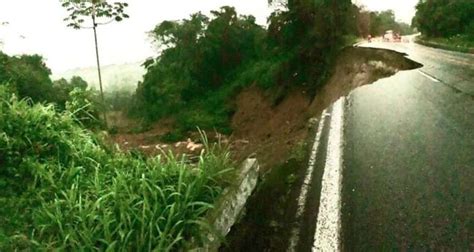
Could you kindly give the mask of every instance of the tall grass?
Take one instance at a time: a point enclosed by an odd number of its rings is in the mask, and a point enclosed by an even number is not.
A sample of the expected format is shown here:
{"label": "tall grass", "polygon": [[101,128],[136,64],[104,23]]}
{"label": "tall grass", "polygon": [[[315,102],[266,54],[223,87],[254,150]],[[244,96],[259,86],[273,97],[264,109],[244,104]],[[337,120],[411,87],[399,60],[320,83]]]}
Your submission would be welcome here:
{"label": "tall grass", "polygon": [[151,251],[167,251],[183,248],[191,237],[201,240],[199,229],[209,228],[203,218],[227,184],[232,165],[227,151],[206,142],[206,150],[201,155],[198,162],[193,164],[184,157],[178,158],[170,154],[147,158],[120,152],[107,148],[97,136],[81,128],[70,113],[57,113],[52,106],[31,105],[26,101],[13,98],[4,88],[0,88],[0,190],[0,202],[4,206],[0,212],[0,250],[17,249],[83,251]]}

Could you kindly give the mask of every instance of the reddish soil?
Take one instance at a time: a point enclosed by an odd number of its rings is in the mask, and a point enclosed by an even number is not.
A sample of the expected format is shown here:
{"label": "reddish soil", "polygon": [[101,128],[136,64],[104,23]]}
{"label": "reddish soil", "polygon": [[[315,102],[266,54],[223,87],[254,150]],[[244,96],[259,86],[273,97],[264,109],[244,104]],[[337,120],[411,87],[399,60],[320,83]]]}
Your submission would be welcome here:
{"label": "reddish soil", "polygon": [[173,122],[171,121],[163,120],[153,125],[154,126],[149,130],[144,132],[138,133],[125,132],[125,130],[119,127],[119,133],[112,136],[112,141],[116,143],[124,150],[139,150],[149,155],[153,155],[160,154],[163,150],[166,151],[174,145],[167,145],[161,142],[160,139],[161,136],[171,131],[173,127]]}
{"label": "reddish soil", "polygon": [[306,124],[309,118],[308,109],[311,101],[305,91],[296,89],[289,93],[281,103],[272,108],[272,99],[257,87],[251,87],[242,91],[236,99],[237,110],[232,120],[232,127],[234,131],[232,139],[244,139],[249,142],[247,145],[235,147],[237,159],[242,159],[255,152],[264,172],[268,168],[285,161],[288,157],[293,147],[298,143],[304,140],[307,131]]}

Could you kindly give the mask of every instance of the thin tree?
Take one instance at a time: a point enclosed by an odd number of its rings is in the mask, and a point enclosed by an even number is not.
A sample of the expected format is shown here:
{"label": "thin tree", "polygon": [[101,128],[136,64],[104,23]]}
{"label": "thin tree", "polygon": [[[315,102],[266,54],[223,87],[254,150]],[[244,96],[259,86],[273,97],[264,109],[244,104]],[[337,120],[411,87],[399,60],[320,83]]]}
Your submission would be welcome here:
{"label": "thin tree", "polygon": [[[67,26],[76,29],[93,29],[95,46],[97,66],[101,98],[104,108],[103,115],[106,128],[108,128],[106,116],[105,101],[102,80],[100,62],[97,33],[97,27],[100,25],[105,25],[115,21],[119,22],[129,17],[124,11],[128,4],[124,2],[115,2],[111,4],[104,0],[62,0],[62,6],[67,9],[69,16],[64,19],[68,24]],[[86,19],[90,19],[90,25],[86,25]]]}

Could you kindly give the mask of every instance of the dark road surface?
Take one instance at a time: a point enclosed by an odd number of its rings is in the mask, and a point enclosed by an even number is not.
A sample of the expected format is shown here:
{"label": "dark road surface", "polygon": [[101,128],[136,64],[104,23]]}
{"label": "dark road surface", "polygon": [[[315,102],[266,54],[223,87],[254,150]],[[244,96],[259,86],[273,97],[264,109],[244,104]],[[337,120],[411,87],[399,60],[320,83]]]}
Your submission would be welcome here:
{"label": "dark road surface", "polygon": [[412,43],[370,43],[363,46],[391,49],[408,54],[408,58],[425,65],[420,69],[401,72],[389,78],[380,80],[374,84],[357,89],[347,98],[344,115],[344,135],[342,187],[342,221],[341,240],[343,251],[417,250],[422,249],[474,251],[474,55],[455,53],[429,48]]}

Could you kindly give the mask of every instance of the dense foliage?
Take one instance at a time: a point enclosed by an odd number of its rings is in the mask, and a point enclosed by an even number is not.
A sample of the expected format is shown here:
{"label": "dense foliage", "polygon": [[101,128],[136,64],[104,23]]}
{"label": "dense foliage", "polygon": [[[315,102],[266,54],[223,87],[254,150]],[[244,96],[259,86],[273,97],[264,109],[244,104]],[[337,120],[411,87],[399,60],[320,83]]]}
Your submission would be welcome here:
{"label": "dense foliage", "polygon": [[450,37],[456,35],[468,35],[474,38],[474,1],[470,0],[420,0],[416,7],[417,10],[416,15],[413,20],[413,24],[425,35],[429,37]]}
{"label": "dense foliage", "polygon": [[201,219],[220,193],[230,166],[228,153],[209,145],[197,164],[191,165],[184,159],[177,159],[172,156],[159,156],[149,159],[135,155],[118,152],[107,148],[97,136],[79,126],[74,115],[67,111],[58,113],[52,105],[32,104],[24,100],[20,100],[4,86],[0,86],[0,205],[0,251],[23,250],[40,250],[91,251],[95,250],[168,251],[184,246],[186,240],[192,236],[199,238],[199,229],[205,226]]}
{"label": "dense foliage", "polygon": [[[70,93],[76,88],[77,88],[81,90],[87,90],[89,84],[80,77],[76,76],[73,76],[70,81],[67,80],[63,78],[53,81],[53,87],[55,99],[54,100],[50,100],[49,102],[53,102],[57,104],[61,109],[65,108],[66,102],[71,99],[70,98]],[[28,73],[23,73],[26,74]]]}
{"label": "dense foliage", "polygon": [[181,124],[194,129],[196,125],[213,126],[223,128],[226,121],[228,112],[223,97],[216,94],[236,76],[240,68],[257,58],[262,51],[262,40],[265,34],[263,28],[255,24],[255,18],[250,16],[238,16],[234,8],[224,7],[217,11],[213,11],[211,19],[200,13],[193,14],[190,19],[186,19],[179,22],[167,21],[160,24],[152,31],[151,35],[162,49],[161,54],[157,59],[150,59],[143,65],[148,69],[143,81],[139,84],[136,95],[138,110],[142,114],[152,120],[171,115],[181,114],[178,119],[182,120]]}
{"label": "dense foliage", "polygon": [[42,57],[38,55],[31,55],[11,56],[7,55],[0,51],[0,85],[4,85],[8,83],[10,88],[21,98],[27,98],[34,103],[43,102],[54,103],[58,110],[65,110],[67,101],[71,99],[70,93],[75,89],[80,89],[91,103],[98,104],[95,98],[96,94],[92,91],[87,91],[88,83],[78,76],[73,76],[69,81],[63,78],[52,82],[50,77],[51,73],[50,69],[46,65]]}
{"label": "dense foliage", "polygon": [[314,86],[320,86],[327,76],[329,68],[336,54],[341,47],[345,45],[344,35],[351,34],[349,20],[352,5],[350,0],[337,1],[327,0],[290,0],[283,2],[284,8],[273,13],[269,19],[268,38],[268,42],[270,49],[270,53],[280,59],[280,69],[275,73],[280,80],[284,85],[302,84]]}
{"label": "dense foliage", "polygon": [[229,131],[229,119],[234,109],[230,99],[240,87],[255,84],[265,88],[275,88],[277,94],[284,94],[286,89],[296,85],[304,85],[316,89],[328,75],[329,68],[337,52],[345,43],[345,35],[350,33],[347,16],[352,5],[350,0],[338,1],[290,1],[272,14],[268,21],[268,30],[256,25],[254,17],[238,15],[233,7],[223,7],[219,10],[211,12],[211,18],[199,13],[194,14],[188,19],[180,21],[164,21],[150,33],[160,49],[160,56],[144,62],[147,72],[142,83],[138,86],[135,97],[135,114],[140,114],[151,120],[167,117],[174,117],[180,130],[194,129],[197,125],[204,128],[216,128],[225,133]]}
{"label": "dense foliage", "polygon": [[56,99],[52,81],[49,77],[51,73],[50,69],[46,67],[41,56],[37,55],[33,55],[9,56],[0,51],[0,85],[7,83],[13,84],[12,85],[20,97],[30,97],[34,102],[53,101]]}
{"label": "dense foliage", "polygon": [[69,93],[69,97],[65,104],[66,110],[72,114],[78,123],[89,129],[98,129],[102,127],[102,122],[99,118],[99,114],[101,110],[98,101],[98,96],[96,92],[91,90],[76,87]]}

